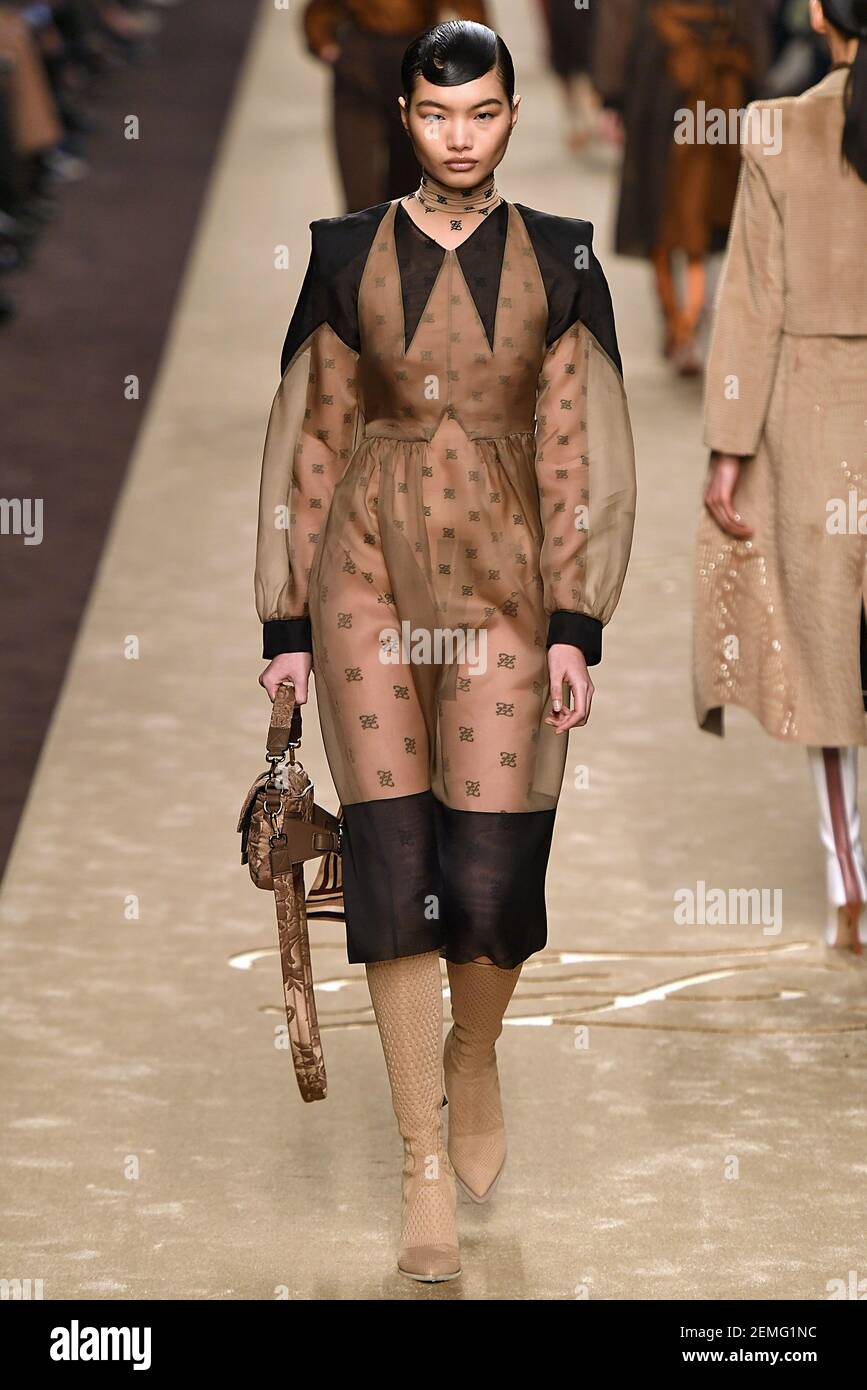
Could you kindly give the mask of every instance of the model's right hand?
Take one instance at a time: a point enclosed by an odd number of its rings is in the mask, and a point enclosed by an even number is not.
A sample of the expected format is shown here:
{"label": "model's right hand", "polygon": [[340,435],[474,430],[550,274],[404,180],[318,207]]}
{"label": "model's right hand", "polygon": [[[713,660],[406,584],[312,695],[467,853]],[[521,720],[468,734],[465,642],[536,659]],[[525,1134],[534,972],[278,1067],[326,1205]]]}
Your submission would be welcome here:
{"label": "model's right hand", "polygon": [[260,675],[259,682],[266,690],[271,701],[274,701],[277,687],[284,681],[290,681],[295,687],[295,700],[298,705],[307,703],[309,675],[312,669],[312,653],[300,651],[282,653],[273,658]]}
{"label": "model's right hand", "polygon": [[704,495],[704,505],[724,532],[738,539],[746,539],[753,535],[753,529],[746,524],[735,507],[734,496],[740,477],[741,457],[714,452],[711,457],[707,482]]}

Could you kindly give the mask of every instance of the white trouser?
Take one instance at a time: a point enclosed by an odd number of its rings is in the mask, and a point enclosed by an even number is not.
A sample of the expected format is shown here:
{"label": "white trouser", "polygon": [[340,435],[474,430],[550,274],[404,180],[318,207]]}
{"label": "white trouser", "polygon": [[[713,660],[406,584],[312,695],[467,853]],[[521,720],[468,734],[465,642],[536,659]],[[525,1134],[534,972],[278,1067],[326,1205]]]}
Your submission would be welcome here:
{"label": "white trouser", "polygon": [[[858,770],[858,746],[838,748],[808,747],[808,757],[816,788],[820,815],[820,835],[826,858],[827,899],[830,909],[826,937],[829,941],[834,939],[838,907],[855,902],[867,903],[867,868],[862,842],[857,796]],[[862,941],[867,941],[866,911],[862,909],[859,936]]]}

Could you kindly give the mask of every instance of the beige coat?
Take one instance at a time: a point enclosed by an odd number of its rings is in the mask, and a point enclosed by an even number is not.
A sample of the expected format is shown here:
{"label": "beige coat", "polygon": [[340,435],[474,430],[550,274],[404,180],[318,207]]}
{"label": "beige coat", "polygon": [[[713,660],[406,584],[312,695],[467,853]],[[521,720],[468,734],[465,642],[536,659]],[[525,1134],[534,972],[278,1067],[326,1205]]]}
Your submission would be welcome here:
{"label": "beige coat", "polygon": [[[842,100],[848,70],[840,68],[798,98],[755,103],[743,143],[744,157],[731,237],[720,290],[706,381],[705,442],[711,449],[751,457],[742,466],[735,506],[754,531],[752,540],[734,541],[703,509],[698,531],[694,644],[694,693],[698,724],[712,732],[723,733],[722,706],[735,703],[751,711],[770,735],[796,743],[832,746],[867,743],[867,728],[861,687],[859,639],[867,544],[867,185],[841,164]],[[759,118],[770,141],[778,119],[779,153],[764,153]]]}

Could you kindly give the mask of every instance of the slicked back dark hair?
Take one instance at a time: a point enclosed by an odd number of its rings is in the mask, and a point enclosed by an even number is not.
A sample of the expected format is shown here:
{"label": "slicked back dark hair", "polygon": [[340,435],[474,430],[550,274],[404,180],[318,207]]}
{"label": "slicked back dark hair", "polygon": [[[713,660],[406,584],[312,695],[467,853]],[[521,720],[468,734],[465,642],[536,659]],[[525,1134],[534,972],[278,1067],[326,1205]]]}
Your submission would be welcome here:
{"label": "slicked back dark hair", "polygon": [[507,94],[510,108],[514,99],[515,81],[514,66],[510,52],[501,38],[487,26],[473,21],[453,20],[439,24],[425,31],[410,43],[402,59],[401,76],[405,99],[410,103],[415,82],[419,76],[436,86],[456,86],[473,81],[495,69]]}

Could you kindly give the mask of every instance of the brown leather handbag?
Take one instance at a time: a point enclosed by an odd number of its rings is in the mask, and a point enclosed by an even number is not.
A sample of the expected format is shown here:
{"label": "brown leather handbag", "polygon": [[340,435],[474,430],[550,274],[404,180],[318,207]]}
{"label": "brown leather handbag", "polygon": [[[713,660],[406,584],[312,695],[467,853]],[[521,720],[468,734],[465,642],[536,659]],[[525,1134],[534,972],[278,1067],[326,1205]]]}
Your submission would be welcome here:
{"label": "brown leather handbag", "polygon": [[313,784],[294,754],[301,741],[301,712],[294,699],[294,686],[285,681],[279,685],[273,703],[265,757],[270,767],[258,776],[243,802],[237,828],[241,835],[241,864],[247,864],[255,886],[274,892],[286,1011],[291,1050],[299,1089],[304,1101],[324,1099],[327,1093],[326,1073],[316,1010],[308,930],[303,864],[309,859],[326,856],[309,898],[316,901],[335,901],[341,894],[341,820],[315,804]]}

